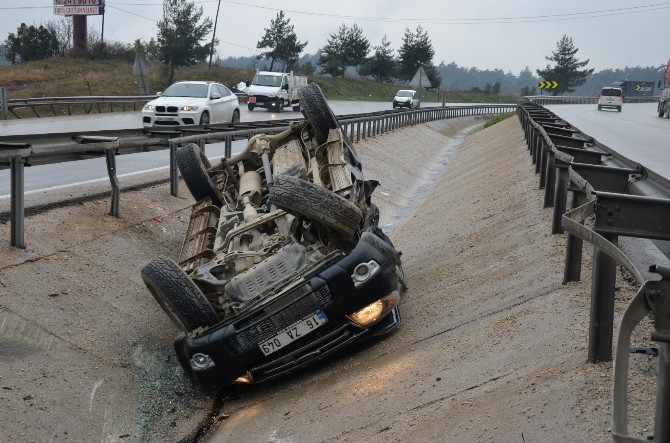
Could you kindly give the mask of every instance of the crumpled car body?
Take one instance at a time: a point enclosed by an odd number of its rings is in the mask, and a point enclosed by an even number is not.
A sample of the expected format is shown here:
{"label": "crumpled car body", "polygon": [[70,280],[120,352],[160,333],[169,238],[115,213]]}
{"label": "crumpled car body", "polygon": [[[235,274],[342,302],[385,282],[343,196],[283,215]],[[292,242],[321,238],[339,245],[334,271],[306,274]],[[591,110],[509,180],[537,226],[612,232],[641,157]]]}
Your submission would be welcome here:
{"label": "crumpled car body", "polygon": [[378,182],[364,179],[361,164],[351,142],[341,130],[316,83],[299,90],[305,121],[292,123],[282,134],[253,136],[243,151],[212,166],[196,144],[186,144],[177,151],[177,161],[184,181],[197,202],[193,205],[189,225],[178,260],[158,256],[143,267],[142,278],[156,300],[181,331],[173,342],[182,367],[204,385],[258,382],[280,376],[319,360],[363,338],[387,334],[399,326],[399,290],[406,288],[399,253],[379,226],[379,211],[370,198]]}

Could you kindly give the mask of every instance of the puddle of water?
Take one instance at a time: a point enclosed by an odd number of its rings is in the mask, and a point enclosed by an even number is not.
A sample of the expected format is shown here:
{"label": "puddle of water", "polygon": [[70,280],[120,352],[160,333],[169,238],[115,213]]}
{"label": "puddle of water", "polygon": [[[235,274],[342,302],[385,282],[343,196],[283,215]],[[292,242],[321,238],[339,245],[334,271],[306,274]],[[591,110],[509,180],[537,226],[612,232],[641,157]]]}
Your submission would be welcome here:
{"label": "puddle of water", "polygon": [[416,186],[410,196],[405,199],[398,207],[395,212],[391,214],[382,226],[389,236],[398,224],[409,216],[423,200],[447,165],[449,160],[468,134],[481,125],[481,122],[461,130],[445,145],[433,162],[432,166],[425,171],[423,175],[418,181]]}

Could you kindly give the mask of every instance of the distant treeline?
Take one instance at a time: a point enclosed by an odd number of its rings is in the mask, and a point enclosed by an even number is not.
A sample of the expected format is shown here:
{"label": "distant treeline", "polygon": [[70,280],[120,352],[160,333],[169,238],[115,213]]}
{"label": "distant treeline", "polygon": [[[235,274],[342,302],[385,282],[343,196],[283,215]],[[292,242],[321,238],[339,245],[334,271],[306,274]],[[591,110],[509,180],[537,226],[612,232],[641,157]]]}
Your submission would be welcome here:
{"label": "distant treeline", "polygon": [[[538,84],[541,79],[528,67],[516,74],[499,69],[489,70],[482,70],[475,68],[460,67],[454,62],[447,64],[443,62],[437,66],[438,73],[442,78],[442,89],[467,91],[471,90],[490,91],[498,91],[502,95],[540,95]],[[617,81],[631,80],[636,81],[647,81],[657,83],[662,77],[665,63],[656,66],[640,67],[629,67],[613,69],[606,69],[595,73],[588,78],[584,85],[578,88],[570,95],[591,96],[597,95],[602,87]],[[257,60],[254,56],[248,57],[230,57],[218,60],[218,64],[228,67],[243,69],[256,69],[263,70],[268,68],[271,63],[267,60]],[[301,57],[298,66],[306,68],[306,75],[315,72],[319,53],[313,55],[308,54]],[[349,68],[345,75],[352,77],[359,76],[355,69]],[[660,92],[655,89],[655,96]]]}

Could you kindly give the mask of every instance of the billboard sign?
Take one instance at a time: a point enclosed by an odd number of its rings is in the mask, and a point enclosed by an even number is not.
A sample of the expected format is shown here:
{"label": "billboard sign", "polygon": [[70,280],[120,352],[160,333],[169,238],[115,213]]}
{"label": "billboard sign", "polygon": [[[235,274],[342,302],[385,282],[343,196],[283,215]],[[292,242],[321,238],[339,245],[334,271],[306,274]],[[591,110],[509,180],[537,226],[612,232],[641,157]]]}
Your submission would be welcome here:
{"label": "billboard sign", "polygon": [[53,11],[55,15],[96,15],[103,14],[104,10],[104,0],[53,0]]}

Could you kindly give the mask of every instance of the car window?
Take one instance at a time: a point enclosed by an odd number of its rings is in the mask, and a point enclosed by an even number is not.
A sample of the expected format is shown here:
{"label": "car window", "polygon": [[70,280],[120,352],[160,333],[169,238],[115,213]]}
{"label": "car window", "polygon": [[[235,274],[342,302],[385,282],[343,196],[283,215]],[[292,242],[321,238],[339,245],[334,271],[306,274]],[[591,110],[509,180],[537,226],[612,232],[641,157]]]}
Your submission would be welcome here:
{"label": "car window", "polygon": [[405,91],[401,90],[396,93],[396,96],[401,97],[413,97],[413,92],[411,91]]}
{"label": "car window", "polygon": [[281,85],[281,77],[272,75],[256,75],[252,83],[255,85],[264,86],[277,87]]}
{"label": "car window", "polygon": [[219,89],[218,90],[222,97],[225,97],[231,95],[232,93],[228,88],[223,85],[218,84],[215,86]]}
{"label": "car window", "polygon": [[606,96],[620,96],[622,95],[622,91],[620,89],[612,88],[603,88],[601,92],[601,95]]}
{"label": "car window", "polygon": [[204,84],[182,83],[175,83],[167,88],[161,95],[163,97],[183,97],[206,98],[208,91],[208,85]]}

